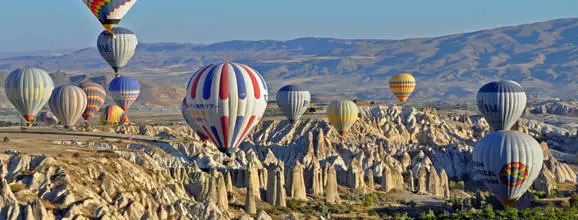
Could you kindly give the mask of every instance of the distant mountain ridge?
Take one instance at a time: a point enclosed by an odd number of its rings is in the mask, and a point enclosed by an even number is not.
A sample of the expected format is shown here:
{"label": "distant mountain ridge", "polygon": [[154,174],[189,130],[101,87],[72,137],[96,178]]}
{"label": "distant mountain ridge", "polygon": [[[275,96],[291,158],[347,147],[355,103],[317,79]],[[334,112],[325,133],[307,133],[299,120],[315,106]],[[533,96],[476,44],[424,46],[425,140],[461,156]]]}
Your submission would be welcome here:
{"label": "distant mountain ridge", "polygon": [[[310,89],[315,96],[328,99],[343,98],[356,98],[386,100],[395,99],[387,87],[389,76],[404,71],[413,72],[418,82],[416,91],[410,101],[463,100],[473,101],[478,88],[484,83],[499,79],[510,79],[520,82],[532,98],[558,97],[564,99],[578,98],[578,19],[570,18],[438,37],[401,40],[351,40],[327,38],[302,38],[286,41],[263,40],[259,41],[230,41],[207,45],[180,43],[140,43],[134,58],[125,69],[126,73],[155,83],[170,84],[183,87],[190,75],[202,66],[215,62],[232,61],[251,65],[263,75],[273,93],[284,84],[294,83]],[[0,58],[0,70],[8,71],[25,66],[37,66],[52,71],[94,73],[111,72],[95,48],[86,48],[57,56],[39,56]]]}

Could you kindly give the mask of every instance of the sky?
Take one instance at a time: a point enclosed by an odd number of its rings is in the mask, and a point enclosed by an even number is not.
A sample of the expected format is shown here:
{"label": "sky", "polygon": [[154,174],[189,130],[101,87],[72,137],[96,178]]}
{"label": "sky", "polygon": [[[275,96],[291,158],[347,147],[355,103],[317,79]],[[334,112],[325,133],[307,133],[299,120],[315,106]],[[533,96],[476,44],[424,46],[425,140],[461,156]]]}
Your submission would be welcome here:
{"label": "sky", "polygon": [[[187,0],[139,0],[118,26],[127,27],[136,33],[140,42],[212,43],[230,40],[287,40],[303,37],[327,37],[353,39],[401,39],[419,37],[432,37],[512,25],[536,22],[559,18],[578,17],[578,0],[485,0],[481,1],[467,0],[356,0],[250,0],[246,1],[234,0],[211,0],[207,1]],[[18,0],[3,2],[0,7],[0,21],[3,21],[0,37],[0,51],[23,51],[57,49],[75,49],[95,46],[97,36],[102,30],[100,24],[81,0]]]}

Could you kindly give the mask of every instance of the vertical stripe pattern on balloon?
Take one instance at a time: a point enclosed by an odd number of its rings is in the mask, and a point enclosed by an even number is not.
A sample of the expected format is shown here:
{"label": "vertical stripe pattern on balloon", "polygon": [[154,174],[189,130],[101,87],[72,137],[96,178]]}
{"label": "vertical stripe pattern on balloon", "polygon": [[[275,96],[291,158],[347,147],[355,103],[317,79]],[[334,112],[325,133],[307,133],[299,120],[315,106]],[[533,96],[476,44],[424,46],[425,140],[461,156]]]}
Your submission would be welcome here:
{"label": "vertical stripe pattern on balloon", "polygon": [[106,32],[102,32],[98,37],[97,42],[97,47],[101,55],[110,66],[118,73],[120,69],[124,67],[133,57],[135,53],[136,48],[138,44],[138,40],[136,36],[133,32],[128,29],[119,27],[116,27],[111,30],[117,36],[113,38],[106,36]]}
{"label": "vertical stripe pattern on balloon", "polygon": [[87,97],[84,91],[80,88],[76,86],[70,85],[62,86],[54,89],[50,98],[49,105],[51,110],[58,120],[67,128],[75,125],[78,120],[82,117],[82,113],[85,111],[87,104]]}
{"label": "vertical stripe pattern on balloon", "polygon": [[531,136],[521,132],[515,131],[497,131],[489,134],[476,143],[472,156],[473,170],[473,176],[474,180],[480,181],[485,184],[498,199],[503,200],[518,200],[531,186],[540,173],[543,163],[544,156],[541,148],[538,142]]}
{"label": "vertical stripe pattern on balloon", "polygon": [[293,122],[300,119],[300,118],[307,110],[311,101],[311,97],[309,91],[301,89],[297,86],[293,85],[288,85],[281,88],[278,92],[276,97],[277,103],[280,109],[287,117],[290,122]]}
{"label": "vertical stripe pattern on balloon", "polygon": [[236,147],[242,142],[249,132],[260,120],[266,108],[267,98],[268,94],[265,82],[259,73],[247,65],[235,63],[221,63],[206,66],[202,68],[191,77],[187,87],[186,102],[194,121],[200,128],[219,149],[224,152]]}
{"label": "vertical stripe pattern on balloon", "polygon": [[21,69],[18,69],[10,73],[5,80],[5,92],[8,99],[24,118],[28,122],[32,122],[35,116],[47,103],[54,88],[54,84],[48,73],[41,69],[35,68],[25,68]]}
{"label": "vertical stripe pattern on balloon", "polygon": [[494,131],[501,130],[509,130],[518,120],[525,110],[527,98],[525,93],[521,86],[517,83],[512,81],[495,81],[497,82],[492,82],[485,85],[479,90],[477,97],[478,108],[489,124]]}
{"label": "vertical stripe pattern on balloon", "polygon": [[337,101],[334,101],[329,104],[327,110],[327,115],[329,120],[337,131],[341,136],[345,136],[349,131],[358,118],[359,111],[355,103],[349,100],[341,100]]}
{"label": "vertical stripe pattern on balloon", "polygon": [[114,78],[110,83],[109,87],[109,91],[114,101],[127,113],[131,106],[135,101],[140,93],[140,86],[139,81],[131,77],[125,76],[120,76]]}

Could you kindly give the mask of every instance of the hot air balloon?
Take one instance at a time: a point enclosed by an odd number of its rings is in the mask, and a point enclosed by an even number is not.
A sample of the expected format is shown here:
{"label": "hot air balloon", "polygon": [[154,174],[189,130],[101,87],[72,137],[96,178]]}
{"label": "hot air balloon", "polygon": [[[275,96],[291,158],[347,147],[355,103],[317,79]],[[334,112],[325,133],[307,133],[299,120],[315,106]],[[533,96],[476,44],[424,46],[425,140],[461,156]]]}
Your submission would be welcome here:
{"label": "hot air balloon", "polygon": [[24,68],[22,69],[17,69],[9,74],[5,81],[5,91],[6,95],[9,100],[25,119],[27,123],[27,126],[31,126],[31,123],[35,116],[47,103],[54,88],[54,84],[48,73],[41,69],[35,68]]}
{"label": "hot air balloon", "polygon": [[37,115],[35,120],[36,122],[47,126],[51,126],[57,124],[58,122],[58,120],[53,113],[48,111],[44,111]]}
{"label": "hot air balloon", "polygon": [[489,189],[502,203],[505,207],[511,207],[530,187],[541,171],[543,163],[543,153],[539,143],[532,137],[524,133],[513,131],[497,131],[487,135],[476,144],[474,148],[472,162],[474,166],[473,174],[474,179],[483,182]]}
{"label": "hot air balloon", "polygon": [[329,104],[327,108],[327,115],[330,122],[337,130],[341,136],[346,136],[348,132],[355,122],[357,120],[359,111],[355,103],[349,100],[340,100],[338,101],[334,101]]}
{"label": "hot air balloon", "polygon": [[406,101],[411,95],[415,89],[416,83],[415,78],[409,73],[402,73],[392,76],[389,82],[390,89],[392,92],[396,97],[402,104],[406,102]]}
{"label": "hot air balloon", "polygon": [[128,118],[122,108],[116,105],[107,105],[103,110],[100,116],[100,121],[101,123],[106,125],[107,124],[113,125],[121,123],[130,123],[130,122]]}
{"label": "hot air balloon", "polygon": [[[115,25],[119,23],[131,8],[135,3],[136,5],[137,0],[82,0],[94,15],[101,23],[106,31],[109,32],[112,30]],[[110,37],[115,36],[111,34]]]}
{"label": "hot air balloon", "polygon": [[140,92],[140,86],[138,81],[134,78],[126,76],[118,76],[113,79],[110,83],[109,87],[109,91],[114,101],[127,113],[130,107],[134,102],[137,98]]}
{"label": "hot air balloon", "polygon": [[520,117],[524,111],[526,106],[526,95],[522,87],[517,83],[513,81],[495,81],[497,82],[492,82],[485,85],[479,90],[477,97],[478,108],[489,124],[494,131],[501,130],[509,130],[516,122]]}
{"label": "hot air balloon", "polygon": [[49,105],[51,110],[58,119],[64,126],[64,128],[69,128],[75,125],[78,120],[82,117],[82,113],[85,111],[87,104],[87,97],[84,91],[80,88],[76,86],[72,85],[64,85],[66,86],[61,86],[54,89],[51,96],[49,101]]}
{"label": "hot air balloon", "polygon": [[186,101],[190,109],[190,113],[194,118],[194,123],[201,127],[202,131],[209,136],[210,140],[215,143],[220,151],[228,153],[230,155],[233,151],[244,139],[252,129],[260,120],[266,109],[268,94],[265,82],[259,73],[255,70],[247,65],[234,63],[221,63],[219,64],[212,64],[204,67],[192,76],[187,86]]}
{"label": "hot air balloon", "polygon": [[287,116],[288,120],[292,123],[299,119],[308,108],[311,99],[309,91],[302,89],[295,85],[288,85],[281,88],[277,93],[276,99],[279,107],[283,113]]}
{"label": "hot air balloon", "polygon": [[201,128],[201,127],[194,123],[194,117],[192,116],[188,106],[186,103],[186,98],[184,98],[181,104],[181,110],[184,118],[186,122],[195,132],[200,138],[203,141],[205,141],[209,139],[209,137],[205,134],[203,132]]}
{"label": "hot air balloon", "polygon": [[86,109],[82,115],[85,121],[86,122],[90,121],[94,115],[98,112],[103,104],[104,104],[106,96],[106,90],[100,85],[96,83],[85,83],[81,85],[81,87],[87,96],[87,105]]}
{"label": "hot air balloon", "polygon": [[101,55],[105,60],[113,69],[118,76],[119,70],[127,64],[131,60],[135,53],[138,42],[136,35],[128,29],[119,27],[112,28],[112,31],[116,37],[112,38],[106,36],[106,32],[102,32],[99,36],[97,40],[97,47]]}

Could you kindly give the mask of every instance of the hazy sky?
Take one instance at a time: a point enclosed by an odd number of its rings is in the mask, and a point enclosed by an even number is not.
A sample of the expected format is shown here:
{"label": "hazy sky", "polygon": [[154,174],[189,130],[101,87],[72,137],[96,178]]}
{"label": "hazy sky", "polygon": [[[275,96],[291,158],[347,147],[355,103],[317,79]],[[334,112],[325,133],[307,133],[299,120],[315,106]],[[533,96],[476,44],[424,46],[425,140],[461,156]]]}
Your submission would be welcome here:
{"label": "hazy sky", "polygon": [[[134,30],[141,42],[177,42],[210,43],[228,40],[259,40],[264,39],[287,40],[305,36],[349,38],[394,39],[434,36],[540,21],[558,18],[578,17],[578,1],[574,0],[428,0],[268,0],[204,0],[140,0],[119,25]],[[102,28],[81,0],[3,0],[0,9],[0,19],[2,26],[0,33],[0,51],[75,48],[81,48],[95,45],[96,39]]]}

